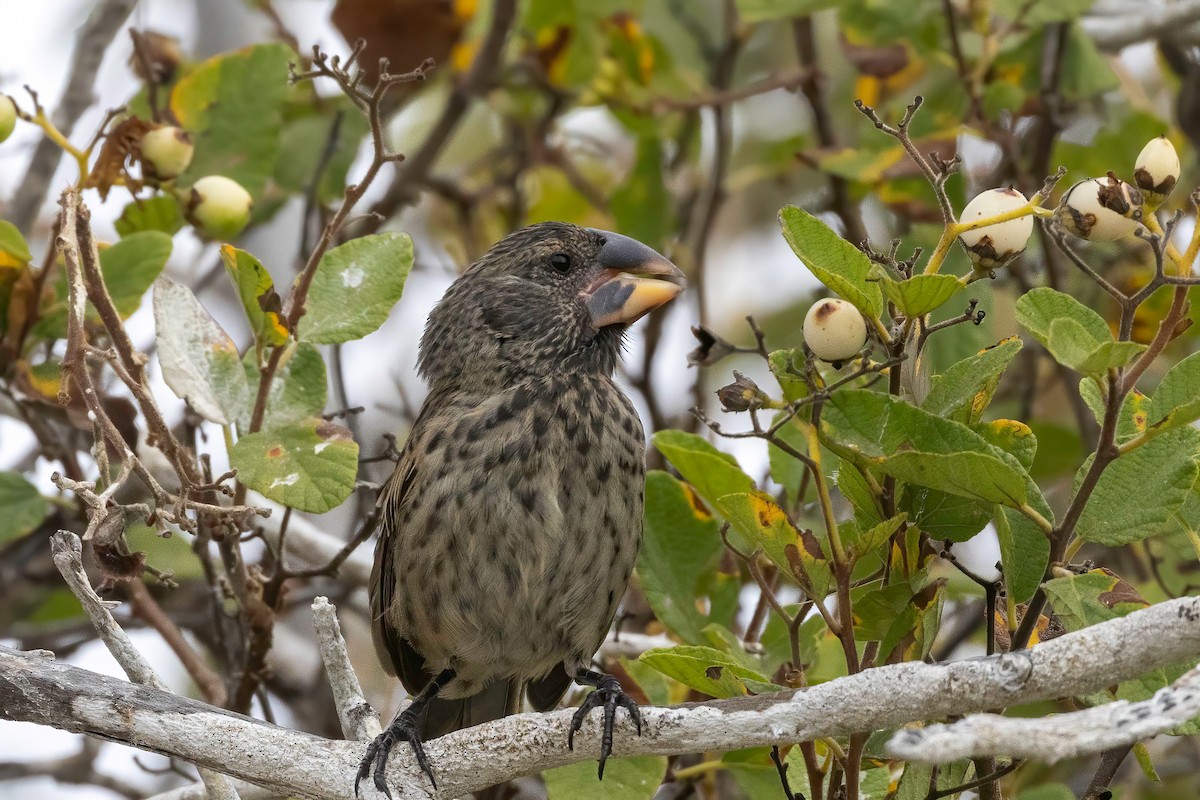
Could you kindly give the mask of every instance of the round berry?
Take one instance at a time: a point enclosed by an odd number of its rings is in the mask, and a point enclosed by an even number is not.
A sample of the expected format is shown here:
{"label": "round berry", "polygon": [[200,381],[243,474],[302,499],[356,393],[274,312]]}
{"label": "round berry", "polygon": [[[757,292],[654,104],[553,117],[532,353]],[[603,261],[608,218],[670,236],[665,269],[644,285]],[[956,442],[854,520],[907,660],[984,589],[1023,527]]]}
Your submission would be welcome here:
{"label": "round berry", "polygon": [[[1033,229],[1032,214],[970,230],[961,234],[960,238],[973,264],[981,269],[988,270],[1002,267],[1025,250]],[[1026,205],[1028,199],[1013,187],[992,189],[981,193],[971,200],[963,210],[960,221],[966,223],[999,215]]]}
{"label": "round berry", "polygon": [[1174,146],[1166,136],[1161,136],[1149,141],[1142,150],[1136,159],[1134,177],[1136,186],[1148,196],[1159,202],[1172,192],[1177,182],[1181,171],[1180,159]]}
{"label": "round berry", "polygon": [[147,132],[143,137],[140,145],[141,161],[145,174],[149,177],[165,180],[173,179],[184,172],[192,160],[194,148],[191,138],[184,130],[173,126],[163,126]]}
{"label": "round berry", "polygon": [[213,175],[200,178],[191,188],[186,214],[187,218],[203,236],[212,239],[227,240],[237,235],[249,222],[252,205],[251,195],[237,182],[224,176]]}
{"label": "round berry", "polygon": [[1075,184],[1065,193],[1055,213],[1055,218],[1061,226],[1074,235],[1094,241],[1115,241],[1132,235],[1139,228],[1142,215],[1143,198],[1139,190],[1116,178],[1110,173],[1107,178],[1085,180]]}
{"label": "round berry", "polygon": [[817,358],[829,362],[841,362],[852,358],[862,350],[867,340],[867,329],[865,320],[857,308],[845,300],[834,298],[826,298],[815,303],[806,314],[803,326],[804,342]]}
{"label": "round berry", "polygon": [[9,96],[5,95],[0,95],[0,142],[5,141],[12,133],[15,128],[17,119],[17,112],[15,104]]}

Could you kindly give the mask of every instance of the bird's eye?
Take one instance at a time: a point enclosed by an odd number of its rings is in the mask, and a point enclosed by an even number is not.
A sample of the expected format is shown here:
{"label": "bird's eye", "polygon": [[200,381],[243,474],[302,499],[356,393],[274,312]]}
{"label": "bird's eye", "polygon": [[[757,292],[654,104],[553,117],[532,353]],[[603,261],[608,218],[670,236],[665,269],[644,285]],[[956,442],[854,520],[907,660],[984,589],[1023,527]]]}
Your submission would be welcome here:
{"label": "bird's eye", "polygon": [[549,257],[549,264],[558,272],[564,274],[570,270],[571,264],[571,259],[566,253],[557,253]]}

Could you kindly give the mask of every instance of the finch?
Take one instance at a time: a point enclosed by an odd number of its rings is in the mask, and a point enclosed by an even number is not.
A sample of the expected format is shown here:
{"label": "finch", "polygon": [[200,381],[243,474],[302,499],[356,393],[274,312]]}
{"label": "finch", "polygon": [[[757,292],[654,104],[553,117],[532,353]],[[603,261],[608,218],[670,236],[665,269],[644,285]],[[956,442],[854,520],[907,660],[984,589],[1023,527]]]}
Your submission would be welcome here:
{"label": "finch", "polygon": [[452,284],[430,315],[419,349],[418,369],[430,388],[393,474],[379,495],[380,527],[370,592],[375,646],[382,662],[416,698],[367,749],[354,786],[371,773],[376,787],[390,798],[384,774],[389,751],[398,741],[408,741],[423,772],[437,787],[422,742],[519,711],[524,696],[538,712],[554,708],[572,680],[596,687],[573,717],[568,744],[591,708],[603,707],[604,719],[599,775],[610,752],[616,708],[624,707],[641,730],[639,710],[614,677],[590,669],[627,586],[643,533],[644,433],[634,406],[613,380],[626,326],[677,296],[684,289],[681,270],[649,247],[623,235],[561,223],[541,223],[519,230],[499,242]]}

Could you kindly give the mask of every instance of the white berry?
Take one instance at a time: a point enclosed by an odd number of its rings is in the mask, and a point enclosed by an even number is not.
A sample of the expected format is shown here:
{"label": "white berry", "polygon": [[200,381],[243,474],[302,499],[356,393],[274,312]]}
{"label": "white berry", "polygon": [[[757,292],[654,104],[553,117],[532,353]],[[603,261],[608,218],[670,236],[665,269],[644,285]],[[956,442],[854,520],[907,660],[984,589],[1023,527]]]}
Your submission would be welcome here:
{"label": "white berry", "polygon": [[1115,241],[1132,235],[1139,228],[1142,215],[1143,197],[1137,189],[1117,179],[1110,173],[1108,178],[1085,180],[1075,184],[1065,193],[1055,213],[1055,218],[1061,226],[1074,235],[1094,241]]}
{"label": "white berry", "polygon": [[192,160],[194,147],[190,136],[182,129],[172,126],[163,126],[147,132],[141,140],[141,162],[147,176],[163,180],[168,180],[176,177],[184,172]]}
{"label": "white berry", "polygon": [[13,101],[7,95],[0,95],[0,142],[5,141],[12,133],[15,128],[17,119],[16,107]]}
{"label": "white berry", "polygon": [[237,182],[224,176],[214,175],[201,178],[191,187],[190,198],[187,204],[187,219],[208,239],[228,240],[240,232],[249,222],[252,204],[251,195]]}
{"label": "white berry", "polygon": [[[970,230],[961,234],[960,238],[973,264],[985,270],[1002,267],[1025,250],[1033,229],[1033,215],[1028,215]],[[1027,198],[1013,187],[991,189],[981,193],[971,200],[963,210],[960,221],[966,223],[991,217],[1022,207],[1027,203]]]}
{"label": "white berry", "polygon": [[806,314],[803,327],[804,342],[817,358],[829,362],[841,362],[854,357],[863,349],[867,338],[866,323],[861,313],[850,302],[835,298],[826,298],[815,303]]}
{"label": "white berry", "polygon": [[1181,171],[1179,156],[1173,144],[1164,135],[1148,141],[1136,159],[1134,177],[1136,186],[1159,203],[1175,188]]}

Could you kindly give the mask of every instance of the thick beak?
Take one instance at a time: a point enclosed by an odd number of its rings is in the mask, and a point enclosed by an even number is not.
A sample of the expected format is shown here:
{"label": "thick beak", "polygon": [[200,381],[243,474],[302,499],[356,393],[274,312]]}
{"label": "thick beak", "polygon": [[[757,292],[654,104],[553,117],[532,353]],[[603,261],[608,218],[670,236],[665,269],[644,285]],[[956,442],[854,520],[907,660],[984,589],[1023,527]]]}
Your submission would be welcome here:
{"label": "thick beak", "polygon": [[[605,268],[600,277],[585,289],[583,293],[593,324],[597,329],[616,324],[629,325],[649,312],[675,298],[684,289],[684,275],[675,265],[651,248],[629,237],[605,231],[595,230],[605,241],[598,254],[598,261]],[[648,276],[661,276],[665,281]]]}

